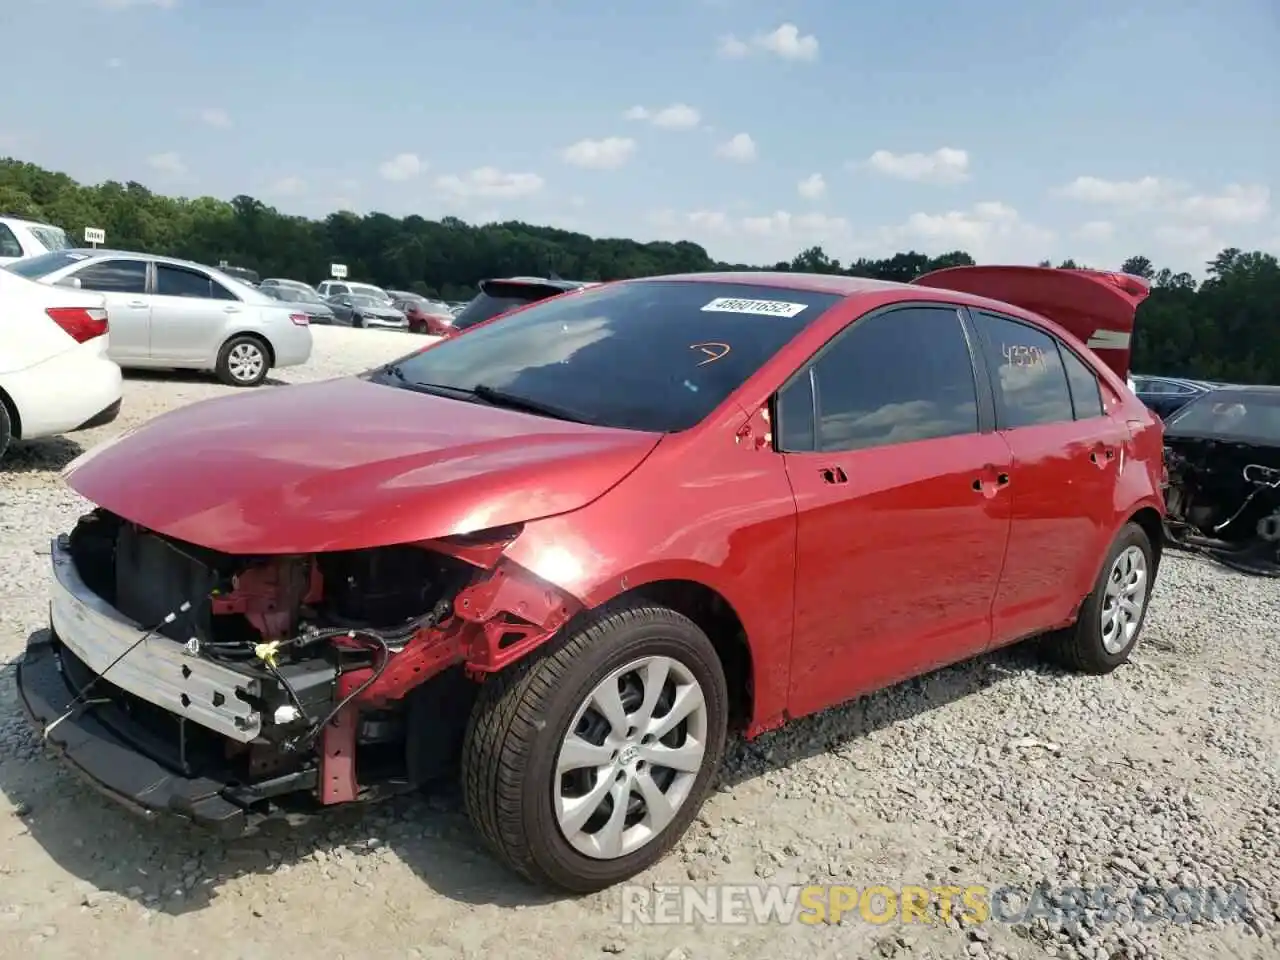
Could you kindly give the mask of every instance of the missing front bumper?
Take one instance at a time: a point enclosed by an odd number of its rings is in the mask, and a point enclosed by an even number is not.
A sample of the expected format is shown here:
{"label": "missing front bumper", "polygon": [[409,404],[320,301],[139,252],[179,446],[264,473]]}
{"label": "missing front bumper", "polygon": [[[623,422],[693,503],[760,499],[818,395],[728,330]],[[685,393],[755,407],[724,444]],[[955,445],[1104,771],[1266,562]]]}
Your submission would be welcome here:
{"label": "missing front bumper", "polygon": [[[110,705],[85,707],[66,716],[75,697],[63,673],[56,634],[33,637],[17,670],[17,686],[24,713],[48,746],[60,754],[67,764],[98,790],[135,813],[151,819],[163,815],[175,816],[212,829],[223,837],[243,834],[250,826],[249,810],[225,796],[228,784],[204,777],[187,777],[170,770],[141,751],[128,735],[132,727],[123,716],[99,716],[115,709]],[[65,715],[50,731],[49,726]]]}

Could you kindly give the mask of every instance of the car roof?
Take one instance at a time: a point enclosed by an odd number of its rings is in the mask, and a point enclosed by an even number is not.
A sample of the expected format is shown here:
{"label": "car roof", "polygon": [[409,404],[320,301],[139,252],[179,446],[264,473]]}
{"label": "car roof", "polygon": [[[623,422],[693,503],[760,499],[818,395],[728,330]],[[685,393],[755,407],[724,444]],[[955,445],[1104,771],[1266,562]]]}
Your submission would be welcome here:
{"label": "car roof", "polygon": [[878,293],[897,289],[917,295],[922,288],[903,283],[842,275],[765,271],[725,271],[661,275],[628,282],[663,281],[685,281],[730,284],[742,284],[850,296],[866,293]]}

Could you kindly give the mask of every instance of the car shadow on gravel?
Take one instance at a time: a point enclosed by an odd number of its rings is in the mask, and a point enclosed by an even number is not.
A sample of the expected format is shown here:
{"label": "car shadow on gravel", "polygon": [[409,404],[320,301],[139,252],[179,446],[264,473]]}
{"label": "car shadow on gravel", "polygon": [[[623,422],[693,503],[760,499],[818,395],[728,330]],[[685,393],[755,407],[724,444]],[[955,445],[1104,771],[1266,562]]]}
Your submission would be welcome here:
{"label": "car shadow on gravel", "polygon": [[[261,909],[284,892],[273,891],[270,878],[306,864],[327,881],[362,888],[387,881],[381,860],[397,860],[437,895],[471,905],[529,906],[563,899],[519,880],[482,848],[465,815],[456,788],[429,795],[402,796],[368,807],[339,808],[296,825],[267,825],[254,836],[225,841],[177,822],[145,822],[95,792],[40,745],[38,735],[17,718],[16,660],[0,667],[0,749],[9,758],[0,764],[0,790],[19,813],[22,828],[57,865],[81,881],[83,906],[116,897],[171,916],[200,911],[248,876],[258,880],[252,897],[264,898]],[[791,724],[752,743],[734,738],[718,784],[721,790],[839,748],[870,733],[976,693],[1021,672],[1048,670],[1024,645],[919,678]]]}
{"label": "car shadow on gravel", "polygon": [[[123,371],[123,376],[126,381],[165,383],[189,383],[225,386],[213,373],[195,370],[181,369],[129,369]],[[289,382],[269,375],[260,386],[287,386]]]}
{"label": "car shadow on gravel", "polygon": [[8,475],[12,474],[59,471],[83,452],[83,446],[76,440],[63,436],[25,441],[13,441],[0,461],[0,474]]}

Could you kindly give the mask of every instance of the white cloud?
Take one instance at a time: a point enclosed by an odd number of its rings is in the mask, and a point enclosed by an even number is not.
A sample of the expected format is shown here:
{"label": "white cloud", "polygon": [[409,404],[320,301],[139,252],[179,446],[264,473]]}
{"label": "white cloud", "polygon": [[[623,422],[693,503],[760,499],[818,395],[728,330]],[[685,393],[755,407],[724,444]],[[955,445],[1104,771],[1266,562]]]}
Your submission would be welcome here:
{"label": "white cloud", "polygon": [[306,192],[306,182],[300,178],[295,176],[287,176],[274,181],[267,186],[266,193],[271,196],[286,197],[294,197]]}
{"label": "white cloud", "polygon": [[694,129],[701,123],[701,116],[698,110],[686,104],[676,103],[664,108],[654,110],[638,105],[631,108],[626,112],[625,117],[630,120],[649,122],[656,127],[667,129]]}
{"label": "white cloud", "polygon": [[719,145],[716,150],[717,155],[728,160],[741,163],[750,162],[756,159],[757,153],[757,148],[753,139],[747,133],[738,133],[725,142]]}
{"label": "white cloud", "polygon": [[1084,203],[1102,206],[1136,208],[1149,207],[1167,202],[1182,192],[1186,188],[1179,182],[1153,176],[1147,176],[1128,181],[1113,181],[1091,176],[1081,176],[1054,191],[1055,195]]}
{"label": "white cloud", "polygon": [[1226,224],[1250,224],[1266,219],[1270,212],[1270,190],[1266,186],[1256,185],[1229,184],[1219,193],[1212,195],[1193,195],[1185,198],[1178,204],[1178,212],[1189,219]]}
{"label": "white cloud", "polygon": [[1108,221],[1090,221],[1083,224],[1073,232],[1077,239],[1087,242],[1103,242],[1111,240],[1115,234],[1115,225]]}
{"label": "white cloud", "polygon": [[1154,235],[1157,242],[1167,246],[1194,250],[1199,249],[1216,252],[1226,245],[1217,239],[1209,226],[1181,226],[1167,225],[1156,228]]}
{"label": "white cloud", "polygon": [[199,119],[205,124],[212,127],[224,129],[229,128],[233,125],[228,112],[224,109],[216,107],[207,107],[199,110]]}
{"label": "white cloud", "polygon": [[157,172],[172,177],[181,177],[187,173],[187,168],[179,153],[170,151],[152,155],[147,158],[147,165]]}
{"label": "white cloud", "polygon": [[874,237],[874,247],[881,255],[888,250],[918,249],[922,252],[935,255],[958,249],[964,249],[981,262],[1035,263],[1049,255],[1055,237],[1051,231],[1024,220],[1016,209],[1000,201],[988,201],[975,204],[967,210],[954,210],[936,214],[917,212],[908,217],[902,224],[879,231]]}
{"label": "white cloud", "polygon": [[624,165],[635,152],[636,144],[633,139],[621,137],[610,137],[602,139],[583,139],[564,149],[561,154],[563,160],[572,165],[584,168],[601,170],[616,169]]}
{"label": "white cloud", "polygon": [[456,200],[469,200],[474,198],[493,199],[519,199],[539,193],[544,187],[544,178],[534,173],[508,173],[491,166],[487,166],[474,169],[461,176],[449,174],[436,178],[436,188]]}
{"label": "white cloud", "polygon": [[868,159],[865,165],[872,170],[883,175],[907,181],[938,184],[953,184],[965,181],[969,178],[970,158],[966,150],[949,147],[942,147],[930,153],[916,152],[897,154],[887,150],[877,150]]}
{"label": "white cloud", "polygon": [[810,200],[817,200],[825,194],[827,187],[824,177],[821,173],[814,173],[799,181],[797,185],[797,191],[801,197]]}
{"label": "white cloud", "polygon": [[383,179],[394,182],[402,182],[410,180],[416,177],[426,169],[426,164],[414,153],[405,152],[397,155],[379,165],[378,170],[379,174]]}
{"label": "white cloud", "polygon": [[789,260],[804,248],[814,245],[845,245],[851,237],[851,227],[844,218],[813,212],[796,214],[781,209],[768,214],[738,216],[718,210],[703,209],[684,213],[668,210],[657,211],[647,218],[664,240],[690,240],[704,244],[714,256],[756,264]]}
{"label": "white cloud", "polygon": [[782,24],[771,32],[758,34],[747,42],[734,35],[723,36],[718,43],[718,52],[724,58],[741,59],[755,52],[770,54],[785,60],[810,62],[818,59],[819,45],[817,38],[812,34],[802,35],[796,25],[788,22]]}

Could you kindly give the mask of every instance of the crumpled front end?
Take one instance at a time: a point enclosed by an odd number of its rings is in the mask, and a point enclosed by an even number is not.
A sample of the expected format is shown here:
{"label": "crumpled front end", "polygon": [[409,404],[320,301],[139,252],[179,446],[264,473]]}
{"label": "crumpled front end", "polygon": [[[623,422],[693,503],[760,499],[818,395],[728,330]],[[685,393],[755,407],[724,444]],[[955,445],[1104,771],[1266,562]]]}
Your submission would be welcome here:
{"label": "crumpled front end", "polygon": [[1212,558],[1242,572],[1280,578],[1280,447],[1206,438],[1166,437],[1165,464],[1168,475],[1167,503],[1168,507],[1167,529],[1171,540],[1177,545],[1205,553]]}
{"label": "crumpled front end", "polygon": [[324,805],[375,798],[423,784],[449,771],[456,762],[475,684],[542,643],[579,609],[578,603],[504,557],[518,526],[459,537],[359,550],[284,556],[233,556],[173,539],[98,509],[54,541],[50,631],[33,638],[17,678],[25,709],[45,740],[101,789],[142,813],[174,813],[235,834],[269,815],[303,813]]}

